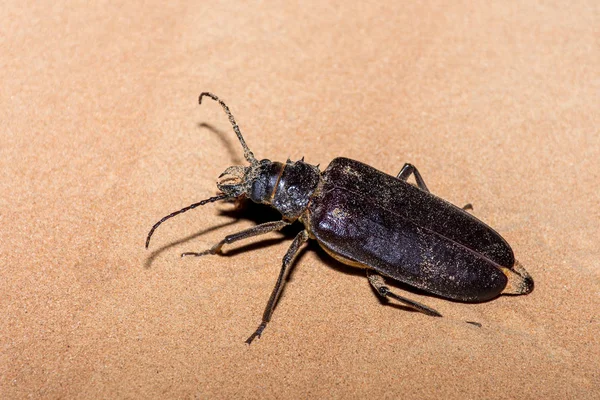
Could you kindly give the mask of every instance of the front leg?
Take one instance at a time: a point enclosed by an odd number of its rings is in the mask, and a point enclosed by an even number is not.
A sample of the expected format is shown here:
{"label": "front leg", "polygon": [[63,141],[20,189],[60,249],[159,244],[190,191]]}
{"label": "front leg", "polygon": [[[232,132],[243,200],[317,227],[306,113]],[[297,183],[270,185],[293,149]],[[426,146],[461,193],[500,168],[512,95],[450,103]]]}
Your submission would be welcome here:
{"label": "front leg", "polygon": [[220,252],[223,245],[228,244],[251,237],[260,235],[281,229],[291,223],[281,220],[279,221],[274,221],[261,224],[234,234],[229,235],[209,249],[202,252],[186,252],[181,254],[182,257],[187,256],[196,256],[196,257],[210,254],[214,255]]}

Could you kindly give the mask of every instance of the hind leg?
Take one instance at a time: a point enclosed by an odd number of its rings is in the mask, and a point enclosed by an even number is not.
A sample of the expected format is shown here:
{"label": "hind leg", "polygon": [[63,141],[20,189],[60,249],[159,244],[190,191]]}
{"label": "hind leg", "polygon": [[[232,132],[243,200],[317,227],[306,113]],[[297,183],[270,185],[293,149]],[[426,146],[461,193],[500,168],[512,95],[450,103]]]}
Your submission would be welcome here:
{"label": "hind leg", "polygon": [[423,313],[427,315],[441,317],[442,315],[435,310],[424,305],[406,298],[400,296],[390,291],[386,285],[383,277],[375,272],[367,268],[367,276],[370,283],[376,290],[379,295],[384,298],[391,298],[415,310]]}

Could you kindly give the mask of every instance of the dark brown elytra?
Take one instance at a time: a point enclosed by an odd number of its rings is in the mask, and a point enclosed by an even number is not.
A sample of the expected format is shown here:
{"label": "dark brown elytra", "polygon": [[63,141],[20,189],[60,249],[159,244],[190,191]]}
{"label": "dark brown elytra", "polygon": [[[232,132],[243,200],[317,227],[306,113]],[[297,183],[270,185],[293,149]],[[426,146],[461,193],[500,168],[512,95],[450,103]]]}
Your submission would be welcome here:
{"label": "dark brown elytra", "polygon": [[[289,269],[301,246],[309,239],[315,239],[324,250],[338,261],[351,266],[365,269],[368,280],[382,298],[390,298],[424,314],[441,317],[438,312],[424,305],[393,293],[386,285],[384,276],[448,299],[470,302],[491,300],[501,294],[529,294],[534,286],[532,278],[515,259],[511,247],[497,232],[473,216],[462,209],[430,193],[418,170],[407,162],[395,178],[361,162],[345,158],[335,158],[324,171],[301,160],[283,163],[257,159],[248,147],[233,116],[225,103],[212,93],[204,92],[198,98],[208,97],[218,102],[224,110],[244,150],[244,157],[250,166],[230,166],[219,176],[217,184],[220,194],[189,206],[165,216],[152,227],[146,239],[146,249],[156,228],[168,219],[199,206],[221,200],[248,198],[254,202],[269,205],[282,213],[282,220],[264,223],[228,236],[204,252],[185,252],[181,256],[201,256],[220,253],[223,245],[281,229],[298,220],[306,227],[295,238],[284,257],[277,281],[268,301],[260,325],[247,340],[248,344],[261,335],[271,318]],[[406,181],[411,175],[415,178],[416,186]]]}

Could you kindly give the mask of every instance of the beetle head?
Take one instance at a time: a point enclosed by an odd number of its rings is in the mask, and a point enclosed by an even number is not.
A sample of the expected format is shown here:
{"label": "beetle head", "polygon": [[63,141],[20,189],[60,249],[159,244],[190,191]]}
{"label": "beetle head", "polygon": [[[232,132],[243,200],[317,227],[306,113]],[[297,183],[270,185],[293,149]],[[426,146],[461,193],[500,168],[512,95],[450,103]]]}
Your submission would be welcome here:
{"label": "beetle head", "polygon": [[246,196],[256,203],[270,203],[276,185],[284,167],[282,163],[264,159],[259,162],[252,164],[248,167],[238,166],[232,166],[226,169],[219,177],[217,182],[217,186],[221,192],[231,198],[235,197]]}
{"label": "beetle head", "polygon": [[220,104],[227,115],[232,126],[244,150],[244,156],[251,166],[232,166],[226,169],[219,177],[217,186],[222,193],[214,197],[193,204],[178,211],[171,213],[160,220],[153,226],[148,234],[146,241],[146,247],[147,249],[151,238],[155,230],[165,221],[175,216],[199,206],[217,201],[231,199],[246,195],[256,202],[265,202],[269,200],[272,192],[269,187],[273,188],[276,183],[279,176],[279,172],[284,166],[280,163],[274,163],[268,160],[258,161],[250,150],[245,141],[236,122],[227,105],[214,94],[207,92],[202,92],[199,98],[199,104],[204,96],[208,97],[216,101]]}

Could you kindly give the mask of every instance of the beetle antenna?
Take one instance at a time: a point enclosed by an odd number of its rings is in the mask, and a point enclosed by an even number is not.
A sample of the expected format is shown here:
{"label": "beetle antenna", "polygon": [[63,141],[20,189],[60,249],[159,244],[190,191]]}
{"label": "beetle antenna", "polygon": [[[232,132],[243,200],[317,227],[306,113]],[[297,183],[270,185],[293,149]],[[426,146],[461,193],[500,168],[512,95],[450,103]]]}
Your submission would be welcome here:
{"label": "beetle antenna", "polygon": [[244,150],[244,156],[247,161],[251,164],[256,164],[257,162],[256,158],[247,145],[235,120],[227,105],[215,95],[209,92],[202,92],[199,97],[199,104],[203,103],[202,102],[202,98],[206,96],[216,101],[220,104],[227,115],[231,124],[232,124],[233,129],[237,136]]}
{"label": "beetle antenna", "polygon": [[148,234],[145,245],[146,249],[149,247],[150,239],[154,232],[158,227],[160,225],[165,221],[177,215],[200,206],[213,202],[229,198],[230,196],[223,194],[224,195],[219,195],[190,205],[168,215],[164,217],[155,224],[151,229]]}

